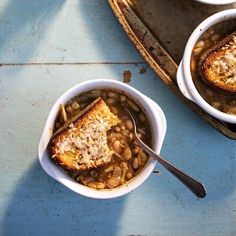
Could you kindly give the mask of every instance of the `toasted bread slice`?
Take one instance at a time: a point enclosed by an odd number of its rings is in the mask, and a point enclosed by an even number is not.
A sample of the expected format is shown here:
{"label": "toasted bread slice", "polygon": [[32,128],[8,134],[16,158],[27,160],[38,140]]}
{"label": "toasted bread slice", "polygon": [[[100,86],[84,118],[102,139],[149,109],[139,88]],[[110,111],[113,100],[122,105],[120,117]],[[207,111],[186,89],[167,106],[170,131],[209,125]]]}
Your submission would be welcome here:
{"label": "toasted bread slice", "polygon": [[51,147],[52,157],[56,163],[65,169],[73,171],[81,171],[100,166],[110,162],[113,152],[108,148],[107,141],[107,131],[113,126],[120,122],[119,121],[118,117],[111,113],[108,107],[102,99],[98,98],[91,104],[83,110],[69,126],[65,127],[57,132],[55,136],[53,136],[51,143]]}
{"label": "toasted bread slice", "polygon": [[231,34],[219,42],[213,47],[205,53],[202,56],[199,62],[199,72],[202,78],[209,84],[215,87],[231,93],[236,93],[236,31]]}

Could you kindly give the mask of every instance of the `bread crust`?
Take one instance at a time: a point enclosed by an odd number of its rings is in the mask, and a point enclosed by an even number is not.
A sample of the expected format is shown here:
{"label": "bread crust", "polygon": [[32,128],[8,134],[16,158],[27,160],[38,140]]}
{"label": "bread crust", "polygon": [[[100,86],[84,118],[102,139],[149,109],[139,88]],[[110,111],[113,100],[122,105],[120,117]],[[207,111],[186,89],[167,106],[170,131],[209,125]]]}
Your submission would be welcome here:
{"label": "bread crust", "polygon": [[213,69],[213,64],[220,60],[220,58],[224,58],[228,49],[236,44],[234,40],[236,36],[236,31],[235,31],[216,44],[202,55],[199,61],[198,66],[198,71],[202,79],[209,85],[229,93],[236,93],[236,81],[232,83],[228,83],[227,71],[224,72],[226,73],[217,73],[217,71]]}
{"label": "bread crust", "polygon": [[[88,161],[80,164],[76,158],[78,158],[72,149],[66,151],[62,154],[59,150],[60,145],[63,145],[63,139],[65,143],[65,139],[70,135],[80,136],[80,133],[84,132],[85,134],[87,128],[91,127],[91,124],[95,122],[95,118],[106,120],[108,124],[107,131],[111,127],[117,124],[119,121],[118,117],[111,113],[108,107],[102,99],[98,98],[81,112],[77,114],[67,123],[54,134],[51,140],[51,154],[54,161],[63,168],[70,171],[81,171],[100,166],[105,164],[109,162],[112,154],[112,152],[110,153],[108,152],[107,147],[103,147],[106,149],[100,151],[107,151],[104,155],[104,158],[101,157],[97,159],[92,160],[92,159]],[[80,153],[83,159],[83,153],[81,152],[82,148],[76,150]],[[99,137],[97,137],[97,141],[99,141]],[[107,157],[110,154],[110,158]]]}

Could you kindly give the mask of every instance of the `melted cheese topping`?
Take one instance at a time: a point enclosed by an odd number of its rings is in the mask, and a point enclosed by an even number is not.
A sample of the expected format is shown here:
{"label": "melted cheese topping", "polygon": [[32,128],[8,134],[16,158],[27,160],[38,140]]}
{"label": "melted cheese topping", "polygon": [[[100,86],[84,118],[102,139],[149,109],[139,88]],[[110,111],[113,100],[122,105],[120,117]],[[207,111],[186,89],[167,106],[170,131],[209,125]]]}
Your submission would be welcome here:
{"label": "melted cheese topping", "polygon": [[224,54],[222,54],[216,57],[216,58],[213,62],[210,67],[210,69],[213,73],[217,75],[218,80],[214,81],[216,82],[218,81],[222,81],[226,84],[232,84],[236,83],[236,36],[234,36],[231,42],[221,48],[221,50],[225,50]]}
{"label": "melted cheese topping", "polygon": [[104,162],[110,162],[111,157],[113,153],[108,147],[107,142],[107,132],[110,128],[109,120],[105,118],[95,119],[91,117],[87,123],[87,124],[77,127],[71,124],[67,136],[61,136],[57,145],[57,150],[55,155],[59,154],[63,154],[69,152],[75,156],[74,160],[74,164],[78,166],[82,164],[88,164],[94,163],[98,160],[102,160]]}

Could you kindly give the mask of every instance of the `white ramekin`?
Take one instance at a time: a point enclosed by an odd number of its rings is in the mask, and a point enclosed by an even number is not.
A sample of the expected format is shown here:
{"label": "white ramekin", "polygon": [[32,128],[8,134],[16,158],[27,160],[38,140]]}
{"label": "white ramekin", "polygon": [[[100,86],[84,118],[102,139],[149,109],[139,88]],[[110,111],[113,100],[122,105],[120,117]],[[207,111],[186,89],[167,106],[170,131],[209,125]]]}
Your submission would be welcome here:
{"label": "white ramekin", "polygon": [[205,4],[216,5],[221,5],[230,4],[236,2],[235,0],[196,0],[194,1],[200,2]]}
{"label": "white ramekin", "polygon": [[73,87],[66,92],[56,101],[51,110],[47,119],[38,147],[38,155],[40,163],[45,172],[54,179],[75,192],[88,197],[100,199],[114,198],[126,194],[141,185],[149,176],[152,172],[157,162],[151,158],[150,158],[147,164],[139,175],[126,184],[117,188],[109,190],[96,190],[80,184],[71,178],[58,166],[54,164],[49,155],[47,147],[51,136],[54,124],[60,104],[64,104],[73,97],[83,92],[93,89],[103,89],[107,88],[122,92],[139,103],[144,109],[146,115],[150,122],[152,133],[152,147],[158,154],[160,152],[166,131],[166,120],[163,112],[159,106],[152,100],[132,87],[124,83],[112,80],[99,79],[97,80],[93,80],[81,83]]}
{"label": "white ramekin", "polygon": [[202,22],[193,32],[187,42],[182,60],[178,68],[177,75],[177,81],[179,88],[184,96],[191,100],[198,105],[205,111],[212,116],[222,121],[235,124],[236,122],[236,115],[227,114],[218,110],[213,107],[203,99],[196,88],[192,79],[190,68],[191,57],[192,51],[196,43],[203,33],[212,26],[223,21],[232,19],[236,19],[236,9],[222,11],[211,16]]}

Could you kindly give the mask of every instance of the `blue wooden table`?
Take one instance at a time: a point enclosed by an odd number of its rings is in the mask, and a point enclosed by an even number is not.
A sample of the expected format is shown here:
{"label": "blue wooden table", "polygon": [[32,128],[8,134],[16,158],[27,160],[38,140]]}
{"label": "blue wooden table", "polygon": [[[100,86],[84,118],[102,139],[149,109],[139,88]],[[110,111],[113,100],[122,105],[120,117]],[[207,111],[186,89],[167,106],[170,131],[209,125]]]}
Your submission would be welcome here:
{"label": "blue wooden table", "polygon": [[[228,139],[207,124],[180,102],[149,68],[137,52],[120,26],[108,5],[106,0],[0,0],[0,174],[0,235],[106,235],[187,236],[191,235],[198,236],[236,236],[236,148],[235,141]],[[110,200],[94,200],[76,194],[51,179],[40,167],[37,156],[37,147],[46,118],[53,103],[68,88],[83,81],[100,78],[123,80],[123,72],[129,70],[132,74],[130,84],[157,102],[165,112],[168,125],[167,133],[162,150],[162,155],[192,175],[204,182],[208,193],[206,199],[198,199],[160,166],[155,167],[161,172],[158,174],[154,173],[141,187],[126,196]]]}

